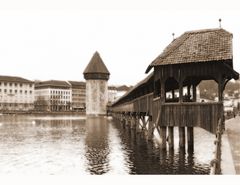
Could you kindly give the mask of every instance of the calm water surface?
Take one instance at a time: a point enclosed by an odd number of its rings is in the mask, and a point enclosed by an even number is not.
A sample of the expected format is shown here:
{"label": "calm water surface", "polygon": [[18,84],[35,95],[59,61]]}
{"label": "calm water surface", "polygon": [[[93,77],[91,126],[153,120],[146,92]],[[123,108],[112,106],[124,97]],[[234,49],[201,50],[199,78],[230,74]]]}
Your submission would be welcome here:
{"label": "calm water surface", "polygon": [[[178,137],[175,138],[175,148],[171,151],[163,151],[159,148],[157,136],[153,143],[147,141],[141,136],[136,134],[127,128],[124,129],[120,124],[115,122],[110,118],[89,118],[78,116],[60,116],[56,117],[50,116],[20,116],[0,115],[0,174],[98,174],[208,174],[210,169],[209,163],[213,156],[214,145],[213,143],[215,136],[199,128],[195,128],[194,132],[195,146],[194,152],[189,152],[178,149]],[[179,135],[175,129],[175,136]]]}

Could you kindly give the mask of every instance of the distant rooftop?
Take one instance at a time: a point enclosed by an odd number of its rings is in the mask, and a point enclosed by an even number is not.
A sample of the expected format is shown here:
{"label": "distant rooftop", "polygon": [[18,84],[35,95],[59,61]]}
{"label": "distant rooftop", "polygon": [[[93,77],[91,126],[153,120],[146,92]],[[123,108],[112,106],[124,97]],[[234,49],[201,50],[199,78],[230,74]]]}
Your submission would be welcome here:
{"label": "distant rooftop", "polygon": [[34,82],[21,77],[11,76],[0,76],[0,81],[3,82],[11,82],[26,83],[34,83]]}
{"label": "distant rooftop", "polygon": [[79,81],[67,81],[73,86],[85,86],[87,84],[85,82]]}
{"label": "distant rooftop", "polygon": [[179,37],[173,40],[165,49],[147,68],[146,72],[150,71],[151,68],[155,66],[174,64],[192,63],[197,62],[217,61],[221,61],[232,60],[233,56],[232,51],[232,34],[227,31],[223,29],[209,29],[190,31],[186,32]]}
{"label": "distant rooftop", "polygon": [[44,88],[51,87],[55,88],[53,87],[60,88],[69,88],[72,86],[66,81],[54,80],[50,80],[48,81],[42,81],[35,83],[35,88]]}

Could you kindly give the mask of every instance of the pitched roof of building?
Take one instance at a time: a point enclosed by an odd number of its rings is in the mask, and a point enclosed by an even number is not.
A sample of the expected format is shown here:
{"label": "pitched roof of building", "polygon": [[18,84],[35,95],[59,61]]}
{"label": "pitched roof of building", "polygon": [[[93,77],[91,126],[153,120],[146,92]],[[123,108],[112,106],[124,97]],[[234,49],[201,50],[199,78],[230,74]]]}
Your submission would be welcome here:
{"label": "pitched roof of building", "polygon": [[87,84],[85,82],[79,81],[67,81],[73,86],[85,86]]}
{"label": "pitched roof of building", "polygon": [[68,82],[64,81],[56,80],[50,80],[48,81],[43,81],[35,83],[35,87],[37,88],[44,87],[55,87],[66,88],[70,88],[71,86]]}
{"label": "pitched roof of building", "polygon": [[186,32],[179,37],[173,40],[164,50],[147,68],[146,72],[150,71],[151,67],[162,65],[176,64],[189,63],[198,62],[217,61],[230,60],[233,58],[232,51],[232,34],[227,31],[223,29],[206,29],[200,30],[190,31]]}
{"label": "pitched roof of building", "polygon": [[90,61],[84,71],[83,74],[91,73],[95,73],[110,74],[108,70],[100,56],[98,52],[96,51],[92,57]]}
{"label": "pitched roof of building", "polygon": [[32,83],[34,82],[21,77],[11,76],[0,76],[0,81],[8,82],[12,82],[27,83]]}

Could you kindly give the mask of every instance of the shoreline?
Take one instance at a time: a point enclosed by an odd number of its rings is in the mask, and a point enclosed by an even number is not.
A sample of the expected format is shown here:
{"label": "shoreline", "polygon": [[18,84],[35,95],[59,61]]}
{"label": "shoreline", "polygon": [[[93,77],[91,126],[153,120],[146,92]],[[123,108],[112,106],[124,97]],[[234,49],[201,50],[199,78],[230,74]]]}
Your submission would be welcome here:
{"label": "shoreline", "polygon": [[45,116],[54,115],[80,115],[84,116],[87,114],[84,112],[0,112],[0,115],[34,115],[32,116],[36,115],[34,116],[39,115],[47,115]]}

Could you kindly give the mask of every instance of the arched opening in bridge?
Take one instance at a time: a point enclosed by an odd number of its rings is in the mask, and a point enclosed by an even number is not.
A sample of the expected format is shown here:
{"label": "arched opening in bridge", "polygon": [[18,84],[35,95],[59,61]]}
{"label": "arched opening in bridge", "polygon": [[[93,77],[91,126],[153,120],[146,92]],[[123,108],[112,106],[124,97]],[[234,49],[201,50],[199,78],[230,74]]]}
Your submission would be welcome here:
{"label": "arched opening in bridge", "polygon": [[198,93],[197,91],[198,96],[197,101],[200,102],[215,102],[219,101],[218,93],[219,95],[218,88],[218,83],[216,81],[212,80],[203,80],[205,81],[201,81],[197,87],[197,89]]}

